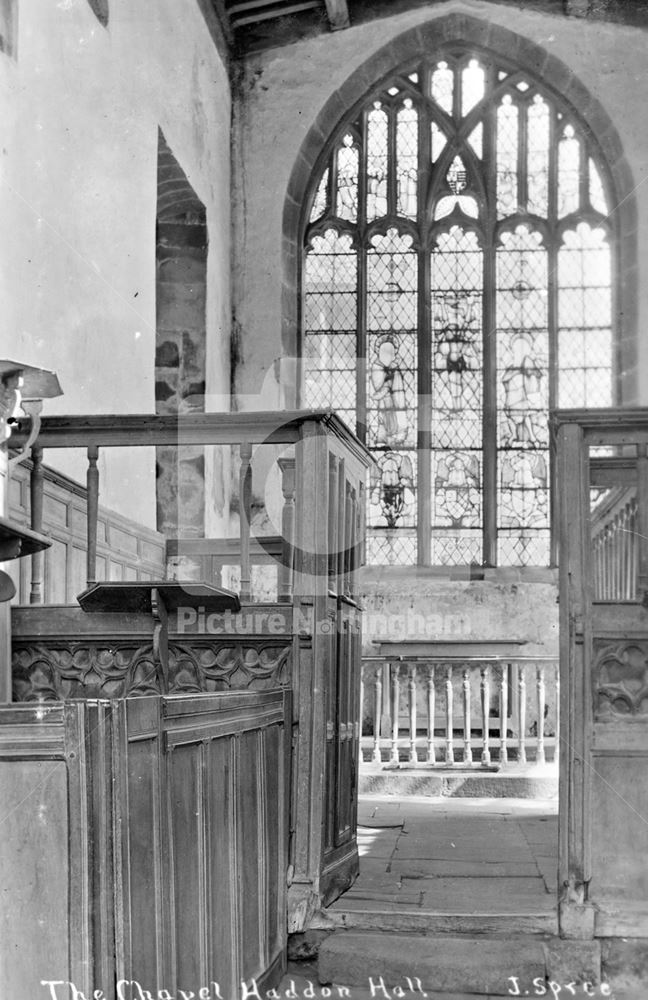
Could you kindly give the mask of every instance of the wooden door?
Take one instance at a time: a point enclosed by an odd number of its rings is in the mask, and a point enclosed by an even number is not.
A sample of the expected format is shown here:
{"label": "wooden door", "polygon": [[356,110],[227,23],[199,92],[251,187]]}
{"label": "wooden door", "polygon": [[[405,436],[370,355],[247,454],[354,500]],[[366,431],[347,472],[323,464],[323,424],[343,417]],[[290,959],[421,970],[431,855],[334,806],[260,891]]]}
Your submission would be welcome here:
{"label": "wooden door", "polygon": [[648,933],[648,785],[646,778],[648,761],[648,411],[613,411],[556,414],[560,536],[561,680],[560,920],[561,934],[567,937],[645,937]]}
{"label": "wooden door", "polygon": [[122,831],[116,845],[117,897],[117,976],[175,992],[180,989],[196,992],[211,982],[218,982],[223,996],[234,996],[243,982],[257,984],[259,990],[276,985],[284,969],[286,936],[287,794],[289,779],[289,694],[283,690],[132,699],[120,703],[119,775],[115,812],[117,829]]}

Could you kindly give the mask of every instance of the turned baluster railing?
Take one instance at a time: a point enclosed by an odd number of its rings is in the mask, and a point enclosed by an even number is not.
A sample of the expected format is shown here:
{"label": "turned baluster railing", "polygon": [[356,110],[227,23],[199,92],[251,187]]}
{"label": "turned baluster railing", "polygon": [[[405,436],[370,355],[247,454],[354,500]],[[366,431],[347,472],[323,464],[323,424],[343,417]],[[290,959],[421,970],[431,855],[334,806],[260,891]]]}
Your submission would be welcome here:
{"label": "turned baluster railing", "polygon": [[[196,536],[194,528],[172,538],[168,529],[158,531],[130,521],[127,528],[147,542],[154,541],[165,553],[156,566],[141,566],[142,572],[164,577],[170,559],[186,559],[198,564],[204,577],[214,578],[225,567],[239,565],[241,598],[248,601],[252,595],[252,566],[258,563],[276,564],[277,596],[286,603],[295,600],[295,579],[300,573],[306,589],[316,577],[325,589],[328,565],[329,589],[350,596],[354,590],[359,553],[363,545],[362,486],[358,469],[367,464],[367,452],[334,414],[312,411],[283,413],[189,414],[177,418],[163,415],[135,415],[50,417],[43,419],[38,438],[31,450],[30,493],[31,522],[35,530],[48,530],[43,523],[43,503],[48,480],[58,475],[82,512],[86,525],[84,544],[86,585],[98,582],[98,549],[106,566],[112,555],[104,530],[98,537],[101,484],[99,469],[112,449],[181,449],[186,446],[222,449],[222,453],[239,455],[238,496],[239,529],[236,537],[210,538]],[[282,498],[281,534],[255,537],[252,531],[252,505],[265,488],[267,473],[274,463],[279,467]],[[58,451],[84,448],[87,454],[85,485],[58,473],[55,462],[45,467],[44,460]],[[36,604],[47,600],[43,556],[34,557],[28,599]],[[69,526],[68,551],[79,550],[79,539]],[[320,476],[316,499],[306,500],[316,475]],[[101,507],[101,520],[123,516]],[[335,526],[334,538],[327,540],[324,536],[327,523]],[[297,505],[301,503],[297,541]],[[16,432],[16,446],[21,445],[21,432]],[[72,573],[62,574],[70,585]],[[138,574],[140,563],[129,569]],[[75,598],[79,585],[67,598]],[[151,484],[154,480],[154,468],[151,464]],[[327,469],[336,471],[327,479]]]}
{"label": "turned baluster railing", "polygon": [[639,551],[639,516],[636,492],[636,486],[615,489],[593,509],[591,529],[593,557],[592,561],[595,599],[607,601],[634,600],[637,590]]}
{"label": "turned baluster railing", "polygon": [[[559,723],[559,675],[557,662],[553,657],[521,658],[514,660],[489,660],[393,662],[388,667],[388,689],[385,693],[385,666],[379,657],[367,657],[365,661],[362,697],[370,733],[362,740],[373,763],[389,761],[392,766],[422,765],[452,768],[478,766],[536,763],[540,765],[546,763],[548,746],[553,751],[550,760],[557,761],[557,735]],[[552,737],[545,735],[547,705],[552,709]],[[444,744],[443,760],[437,760],[436,744]],[[385,705],[389,722],[385,727]]]}

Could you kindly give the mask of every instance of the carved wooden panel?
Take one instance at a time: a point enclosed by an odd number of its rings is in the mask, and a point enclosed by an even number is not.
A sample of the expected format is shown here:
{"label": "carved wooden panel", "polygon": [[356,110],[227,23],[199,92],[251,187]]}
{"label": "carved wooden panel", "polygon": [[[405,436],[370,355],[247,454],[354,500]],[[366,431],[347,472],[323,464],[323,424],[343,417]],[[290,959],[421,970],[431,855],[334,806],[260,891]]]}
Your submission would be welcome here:
{"label": "carved wooden panel", "polygon": [[[60,641],[55,642],[15,644],[12,660],[14,700],[20,702],[65,700],[71,698],[116,698],[163,693],[160,681],[162,674],[151,643],[126,642]],[[213,692],[244,689],[266,690],[290,685],[291,672],[291,646],[284,640],[263,639],[232,642],[228,640],[169,644],[169,693]]]}
{"label": "carved wooden panel", "polygon": [[596,686],[595,703],[596,719],[623,716],[641,717],[648,720],[648,641],[632,639],[613,643],[595,639],[594,646],[595,657],[594,672]]}
{"label": "carved wooden panel", "polygon": [[15,701],[58,701],[73,698],[107,698],[160,693],[159,681],[151,644],[119,643],[66,642],[54,644],[31,644],[15,648],[12,656],[13,696]]}
{"label": "carved wooden panel", "polygon": [[169,645],[169,692],[214,692],[230,689],[270,689],[289,686],[291,677],[291,648],[284,640],[277,642],[264,640],[256,642],[237,642],[177,644],[173,643]]}

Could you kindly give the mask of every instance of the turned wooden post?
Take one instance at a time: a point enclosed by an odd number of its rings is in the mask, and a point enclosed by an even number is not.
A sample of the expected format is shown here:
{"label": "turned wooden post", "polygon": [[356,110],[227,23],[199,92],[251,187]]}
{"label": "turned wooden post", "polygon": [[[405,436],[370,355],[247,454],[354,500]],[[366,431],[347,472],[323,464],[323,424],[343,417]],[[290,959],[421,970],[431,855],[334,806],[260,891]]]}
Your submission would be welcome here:
{"label": "turned wooden post", "polygon": [[295,508],[295,458],[280,458],[278,462],[282,475],[282,492],[284,500],[282,512],[282,560],[279,567],[278,596],[279,601],[291,602],[293,593],[294,526]]}
{"label": "turned wooden post", "polygon": [[464,764],[472,764],[471,727],[471,694],[470,669],[468,665],[464,665],[462,672],[463,710],[464,722]]}
{"label": "turned wooden post", "polygon": [[508,676],[510,669],[510,664],[502,664],[500,679],[500,764],[505,765],[508,761],[507,727],[508,715]]}
{"label": "turned wooden post", "polygon": [[391,750],[390,759],[392,763],[399,763],[399,714],[400,692],[399,665],[395,663],[391,665],[391,691],[392,725]]}
{"label": "turned wooden post", "polygon": [[427,702],[428,728],[427,738],[428,758],[428,762],[435,763],[436,759],[434,736],[435,714],[435,665],[431,663],[428,669],[427,688],[427,693],[428,697]]}
{"label": "turned wooden post", "polygon": [[526,685],[525,666],[522,662],[517,664],[517,697],[518,719],[518,763],[522,764],[526,764]]}
{"label": "turned wooden post", "polygon": [[416,682],[417,670],[416,664],[410,664],[408,668],[408,687],[409,709],[410,744],[409,751],[409,761],[415,764],[418,760],[416,744],[417,724],[417,706],[416,702],[417,690]]}
{"label": "turned wooden post", "polygon": [[481,705],[483,732],[481,762],[483,766],[489,766],[491,762],[490,749],[489,717],[490,715],[490,667],[487,665],[482,665],[480,686],[481,696]]}
{"label": "turned wooden post", "polygon": [[99,471],[97,465],[99,450],[98,446],[92,445],[87,448],[88,467],[87,472],[87,584],[88,588],[96,582],[97,531],[99,486]]}
{"label": "turned wooden post", "polygon": [[545,751],[544,728],[545,706],[546,701],[545,690],[544,664],[539,663],[536,668],[536,685],[537,707],[538,720],[537,725],[536,762],[541,764],[545,764]]}
{"label": "turned wooden post", "polygon": [[[31,449],[32,467],[30,479],[30,492],[31,526],[33,531],[41,532],[43,520],[43,501],[44,479],[42,460],[43,448],[36,446]],[[43,604],[43,586],[44,552],[40,550],[32,553],[31,560],[30,604]]]}
{"label": "turned wooden post", "polygon": [[452,665],[447,663],[445,677],[446,713],[446,740],[445,761],[449,766],[454,764],[453,718],[453,697],[452,674]]}
{"label": "turned wooden post", "polygon": [[252,446],[248,441],[240,444],[240,454],[241,462],[239,476],[240,537],[240,601],[249,601],[251,596],[250,538],[251,503],[252,493],[252,475],[251,462]]}
{"label": "turned wooden post", "polygon": [[379,666],[376,671],[375,677],[374,696],[374,720],[373,751],[372,758],[374,762],[381,762],[381,756],[380,744],[383,690],[383,667]]}

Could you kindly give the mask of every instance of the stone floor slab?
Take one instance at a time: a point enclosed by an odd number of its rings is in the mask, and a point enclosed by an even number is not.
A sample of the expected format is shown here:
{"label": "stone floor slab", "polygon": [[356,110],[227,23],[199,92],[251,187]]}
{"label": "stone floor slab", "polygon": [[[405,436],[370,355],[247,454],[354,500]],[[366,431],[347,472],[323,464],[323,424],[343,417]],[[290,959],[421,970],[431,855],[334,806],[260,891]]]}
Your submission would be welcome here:
{"label": "stone floor slab", "polygon": [[539,868],[533,860],[515,862],[503,861],[486,862],[472,859],[456,859],[449,860],[419,859],[393,860],[390,865],[390,871],[399,874],[403,877],[412,877],[429,878],[443,876],[453,876],[469,878],[500,877],[508,878],[537,877]]}
{"label": "stone floor slab", "polygon": [[548,912],[556,907],[555,899],[546,892],[543,879],[539,878],[533,879],[514,879],[498,878],[468,879],[446,878],[403,880],[403,887],[411,891],[414,883],[423,891],[423,908],[446,913],[492,913],[496,912],[521,913]]}

